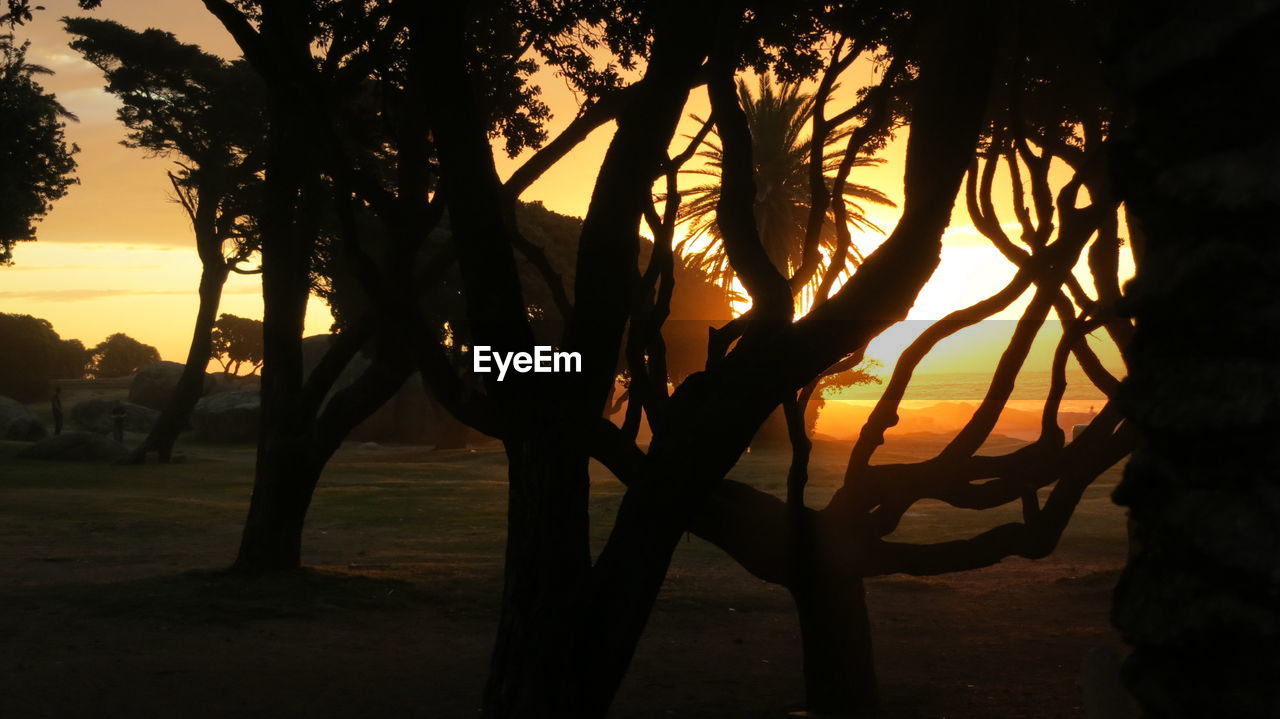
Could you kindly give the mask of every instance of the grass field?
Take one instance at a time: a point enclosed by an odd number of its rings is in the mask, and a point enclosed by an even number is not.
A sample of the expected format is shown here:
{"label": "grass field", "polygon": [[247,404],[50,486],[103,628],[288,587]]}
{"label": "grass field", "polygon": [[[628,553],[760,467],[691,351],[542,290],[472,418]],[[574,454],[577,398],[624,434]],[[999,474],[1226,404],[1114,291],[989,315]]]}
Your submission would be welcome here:
{"label": "grass field", "polygon": [[[252,448],[189,447],[183,465],[132,467],[24,461],[14,456],[21,445],[0,442],[0,717],[174,717],[281,716],[476,717],[499,596],[505,503],[504,458],[497,447],[439,453],[416,448],[342,449],[328,469],[312,506],[304,547],[305,572],[271,580],[248,580],[219,572],[233,557],[251,486]],[[1116,642],[1106,618],[1110,588],[1126,554],[1123,515],[1107,498],[1120,472],[1115,467],[1093,484],[1055,555],[1039,562],[1013,559],[988,569],[926,580],[891,576],[868,584],[888,717],[1079,717],[1079,661],[1091,648]],[[713,547],[695,538],[681,544],[653,620],[613,713],[618,717],[781,717],[803,700],[797,628],[786,591],[754,579]],[[897,538],[922,541],[960,538],[1016,516],[1017,509],[977,513],[922,502],[910,512]],[[593,467],[592,538],[597,550],[607,536],[622,490],[600,467]],[[731,476],[780,493],[788,455],[757,451],[744,457]],[[842,472],[847,446],[819,443],[813,462],[812,496],[819,502],[833,490]],[[923,457],[940,445],[938,436],[896,438],[879,456],[883,462]]]}

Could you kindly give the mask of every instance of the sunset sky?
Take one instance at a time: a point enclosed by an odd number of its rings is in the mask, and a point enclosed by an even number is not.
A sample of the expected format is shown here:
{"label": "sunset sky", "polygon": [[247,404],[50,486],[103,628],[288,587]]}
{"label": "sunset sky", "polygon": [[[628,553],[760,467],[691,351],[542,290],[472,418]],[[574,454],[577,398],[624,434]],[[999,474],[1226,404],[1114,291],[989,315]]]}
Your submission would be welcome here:
{"label": "sunset sky", "polygon": [[[79,339],[91,346],[117,330],[158,347],[164,359],[184,359],[196,306],[195,290],[199,269],[186,215],[172,200],[166,173],[172,161],[120,146],[124,133],[115,116],[117,102],[104,91],[101,73],[68,48],[58,17],[81,14],[73,0],[45,0],[34,22],[18,30],[18,36],[32,41],[29,60],[56,71],[41,80],[80,121],[68,126],[67,136],[79,146],[79,183],[38,227],[38,242],[20,243],[14,250],[15,266],[0,269],[0,311],[48,318],[63,337]],[[942,264],[911,312],[912,319],[932,319],[994,293],[1013,275],[1013,269],[971,225],[962,207],[957,210],[945,238]],[[109,2],[92,16],[114,19],[134,28],[157,27],[226,57],[238,55],[237,47],[196,0],[130,0]],[[599,130],[525,193],[523,200],[539,200],[552,210],[581,217],[585,212],[598,165],[611,136],[612,125]],[[1002,329],[990,329],[951,341],[920,368],[924,372],[986,371],[1003,348]],[[906,140],[904,132],[884,151],[885,165],[856,173],[854,180],[880,189],[900,203],[902,160]],[[244,316],[262,317],[257,277],[231,276],[220,310]],[[546,100],[556,114],[550,129],[553,134],[572,118],[577,102],[561,80],[549,75],[539,80]],[[868,354],[891,366],[893,357],[923,323],[911,324],[873,343]],[[331,320],[323,303],[312,300],[306,330],[310,334],[326,332]],[[898,209],[871,206],[870,218],[888,231],[897,220]],[[857,84],[852,76],[831,105],[842,110]],[[1034,356],[1046,358],[1056,338],[1045,332]],[[705,93],[695,92],[688,111],[706,115]],[[854,237],[864,252],[873,249],[880,236],[861,234]],[[523,158],[509,159],[499,152],[499,170],[508,174]],[[1094,346],[1118,369],[1108,342],[1098,341]],[[1123,273],[1128,277],[1133,264],[1125,251]],[[1022,302],[1000,317],[1016,318]],[[1005,205],[1002,214],[1014,227],[1013,214]]]}

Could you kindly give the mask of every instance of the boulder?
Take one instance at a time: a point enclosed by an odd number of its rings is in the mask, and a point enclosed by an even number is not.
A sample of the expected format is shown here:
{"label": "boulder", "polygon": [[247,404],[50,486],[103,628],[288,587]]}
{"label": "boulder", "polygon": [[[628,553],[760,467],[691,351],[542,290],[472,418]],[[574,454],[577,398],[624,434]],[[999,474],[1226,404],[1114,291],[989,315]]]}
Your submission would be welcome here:
{"label": "boulder", "polygon": [[198,401],[191,415],[191,423],[198,438],[205,441],[224,443],[254,441],[258,438],[261,402],[258,392],[242,391],[231,391],[209,395]]}
{"label": "boulder", "polygon": [[33,417],[15,420],[9,423],[5,429],[0,435],[0,439],[25,442],[32,442],[41,440],[48,436],[49,432],[40,420]]}
{"label": "boulder", "polygon": [[25,405],[8,397],[0,396],[0,439],[22,441],[37,441],[47,436],[47,431],[40,419]]}
{"label": "boulder", "polygon": [[[186,365],[173,362],[162,361],[143,368],[135,375],[130,384],[128,398],[128,402],[157,410],[163,410],[175,389]],[[205,373],[201,396],[217,392],[234,391],[237,386],[221,374]]]}
{"label": "boulder", "polygon": [[74,461],[99,461],[110,462],[122,460],[129,455],[129,449],[109,438],[100,435],[87,433],[65,433],[39,441],[20,451],[17,457],[28,459]]}
{"label": "boulder", "polygon": [[[77,403],[71,408],[69,416],[70,424],[77,429],[92,433],[109,434],[114,430],[111,414],[117,400],[94,398]],[[131,432],[149,432],[159,416],[159,412],[144,406],[127,402],[122,404],[125,410],[124,430]]]}
{"label": "boulder", "polygon": [[244,390],[249,389],[241,384],[241,380],[247,378],[239,378],[230,376],[224,373],[209,373],[206,377],[204,396],[220,393]]}

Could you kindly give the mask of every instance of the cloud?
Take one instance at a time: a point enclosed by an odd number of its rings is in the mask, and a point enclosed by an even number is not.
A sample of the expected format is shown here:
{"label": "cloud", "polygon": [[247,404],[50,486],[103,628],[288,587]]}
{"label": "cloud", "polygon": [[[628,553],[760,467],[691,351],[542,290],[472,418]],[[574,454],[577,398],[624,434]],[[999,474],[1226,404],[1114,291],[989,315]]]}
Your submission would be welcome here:
{"label": "cloud", "polygon": [[17,264],[4,269],[4,272],[27,271],[139,271],[162,269],[167,266],[158,264],[140,265],[40,265],[33,266]]}
{"label": "cloud", "polygon": [[[17,299],[38,300],[48,302],[79,302],[103,299],[145,296],[196,296],[195,289],[153,290],[118,289],[41,289],[0,291],[0,300]],[[258,294],[260,290],[256,287],[231,287],[224,290],[224,295],[251,295]]]}
{"label": "cloud", "polygon": [[83,87],[74,89],[59,91],[57,95],[59,101],[83,123],[115,123],[117,111],[120,106],[119,100],[100,87]]}
{"label": "cloud", "polygon": [[94,70],[94,66],[77,53],[54,50],[38,49],[31,53],[31,60],[36,64],[44,66],[57,71],[64,71],[70,69]]}

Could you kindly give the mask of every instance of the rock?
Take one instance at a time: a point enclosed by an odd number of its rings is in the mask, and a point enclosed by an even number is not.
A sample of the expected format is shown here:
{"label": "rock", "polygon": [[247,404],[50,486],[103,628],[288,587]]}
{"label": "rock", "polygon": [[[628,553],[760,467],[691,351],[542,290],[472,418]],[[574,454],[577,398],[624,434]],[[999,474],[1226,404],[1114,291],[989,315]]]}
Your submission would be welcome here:
{"label": "rock", "polygon": [[223,373],[207,374],[206,378],[204,396],[221,393],[248,389],[238,382],[238,378],[233,378]]}
{"label": "rock", "polygon": [[0,439],[25,442],[33,442],[41,440],[48,436],[48,431],[42,422],[35,418],[24,418],[11,421],[0,435]]}
{"label": "rock", "polygon": [[128,456],[129,449],[109,438],[97,434],[81,433],[65,433],[38,442],[20,451],[17,456],[27,459],[74,461],[103,461],[107,462],[118,461]]}
{"label": "rock", "polygon": [[[179,363],[163,361],[144,367],[134,376],[129,388],[128,402],[157,410],[163,410],[177,385],[185,366]],[[201,396],[216,392],[235,391],[236,385],[222,375],[205,373]]]}
{"label": "rock", "polygon": [[[113,432],[113,421],[110,415],[117,401],[100,397],[79,402],[71,408],[69,418],[71,426],[84,431],[101,434],[109,434]],[[159,416],[159,412],[144,406],[127,402],[122,404],[125,410],[124,430],[131,432],[149,432]]]}
{"label": "rock", "polygon": [[25,405],[8,397],[0,396],[0,439],[20,441],[37,441],[47,436],[47,431],[40,419]]}
{"label": "rock", "polygon": [[163,409],[174,389],[184,369],[184,365],[172,362],[158,362],[143,368],[134,377],[130,385],[128,397],[129,402],[158,410]]}
{"label": "rock", "polygon": [[1089,428],[1089,424],[1073,424],[1071,432],[1071,441],[1078,439],[1083,432]]}
{"label": "rock", "polygon": [[231,391],[209,395],[198,401],[192,413],[191,422],[197,437],[205,441],[225,443],[253,441],[257,439],[259,430],[261,401],[258,392],[240,391]]}

